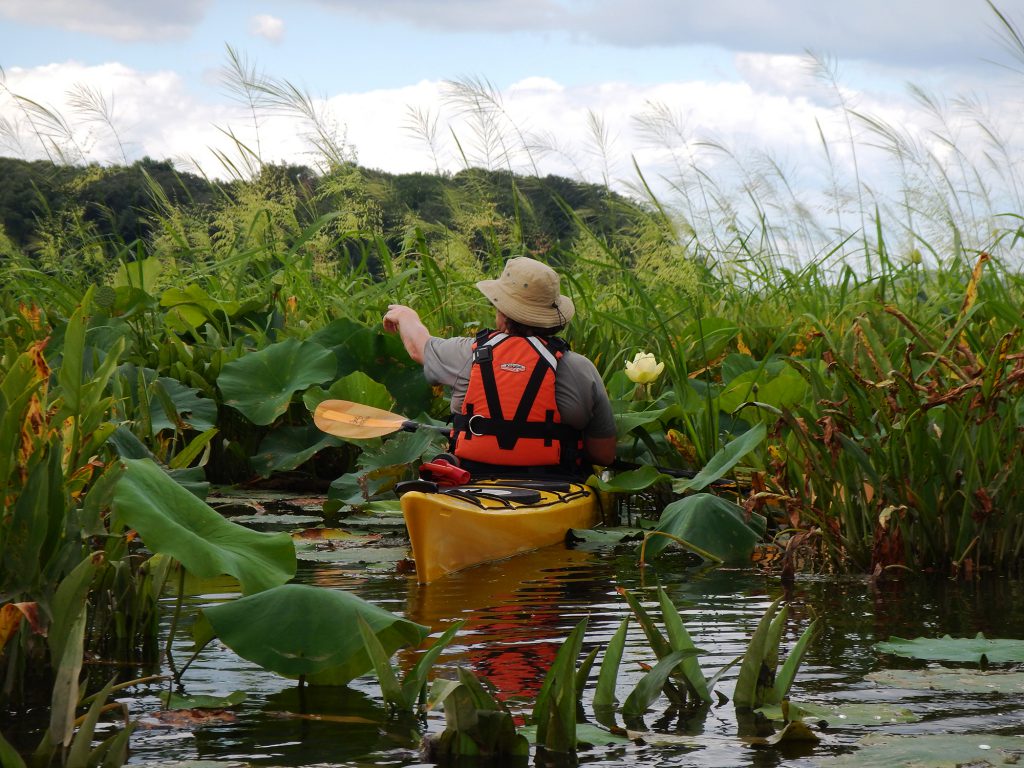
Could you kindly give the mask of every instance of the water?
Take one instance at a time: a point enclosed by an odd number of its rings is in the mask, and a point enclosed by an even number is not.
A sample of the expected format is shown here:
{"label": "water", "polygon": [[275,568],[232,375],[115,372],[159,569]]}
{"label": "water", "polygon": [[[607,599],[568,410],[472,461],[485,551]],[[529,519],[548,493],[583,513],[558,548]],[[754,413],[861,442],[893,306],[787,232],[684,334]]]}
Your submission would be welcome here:
{"label": "water", "polygon": [[[668,553],[652,568],[638,569],[633,546],[613,551],[581,551],[556,547],[463,572],[424,586],[390,568],[305,564],[297,578],[323,587],[347,590],[439,632],[455,620],[467,621],[454,642],[442,655],[436,671],[449,677],[460,664],[489,680],[514,714],[528,714],[544,674],[565,637],[584,616],[588,621],[583,650],[604,646],[630,609],[616,590],[622,586],[637,594],[658,618],[655,588],[663,585],[682,615],[695,644],[706,651],[700,664],[708,676],[743,653],[759,618],[775,598],[788,595],[792,608],[782,647],[787,652],[814,616],[821,617],[821,629],[806,656],[791,693],[792,700],[828,706],[856,703],[890,703],[920,716],[920,722],[848,724],[837,717],[821,730],[826,742],[775,747],[752,747],[737,736],[740,727],[731,701],[694,714],[672,712],[663,697],[634,729],[657,733],[643,744],[597,747],[580,752],[578,761],[589,766],[827,766],[868,734],[912,734],[918,737],[954,733],[973,733],[1024,740],[1024,689],[1006,694],[909,690],[876,684],[865,677],[884,668],[922,669],[926,663],[877,653],[872,645],[891,636],[972,636],[1024,639],[1024,583],[991,577],[968,583],[907,578],[878,586],[863,578],[802,577],[787,594],[776,577],[755,570],[699,569],[680,553]],[[425,719],[389,717],[373,677],[359,678],[348,689],[299,689],[295,683],[259,669],[217,643],[207,648],[183,678],[187,694],[225,695],[239,689],[249,696],[228,721],[171,729],[152,719],[160,707],[156,686],[125,698],[142,725],[132,737],[132,765],[197,760],[272,766],[424,766],[419,749],[421,734],[443,729],[443,714],[431,712]],[[654,663],[653,653],[634,622],[619,673],[618,698],[623,701],[640,678],[639,662]],[[212,585],[191,599],[195,605],[234,597],[221,585]],[[730,698],[738,667],[731,668],[716,688]],[[587,718],[593,720],[590,700],[597,671],[595,666],[584,699]],[[178,659],[188,658],[188,640],[183,635],[175,646]],[[406,669],[417,654],[402,651],[396,659]]]}

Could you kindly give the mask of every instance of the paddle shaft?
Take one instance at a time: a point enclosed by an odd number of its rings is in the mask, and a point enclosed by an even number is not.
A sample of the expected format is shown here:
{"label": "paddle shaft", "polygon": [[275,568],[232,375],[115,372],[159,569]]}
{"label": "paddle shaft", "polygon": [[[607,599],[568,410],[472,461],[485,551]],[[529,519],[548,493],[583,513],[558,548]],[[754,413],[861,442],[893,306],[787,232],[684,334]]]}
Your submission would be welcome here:
{"label": "paddle shaft", "polygon": [[678,478],[691,479],[696,476],[697,472],[692,470],[665,467],[661,466],[641,464],[627,461],[622,459],[617,458],[607,469],[622,471],[635,470],[640,469],[645,466],[651,466],[658,471],[669,476]]}

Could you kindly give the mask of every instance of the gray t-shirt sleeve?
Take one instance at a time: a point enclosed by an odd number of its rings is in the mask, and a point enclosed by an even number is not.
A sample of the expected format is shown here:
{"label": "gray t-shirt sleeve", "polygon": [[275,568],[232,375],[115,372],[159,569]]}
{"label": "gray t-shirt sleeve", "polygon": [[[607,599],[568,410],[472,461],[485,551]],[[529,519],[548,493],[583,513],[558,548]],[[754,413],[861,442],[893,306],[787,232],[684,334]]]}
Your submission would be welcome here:
{"label": "gray t-shirt sleeve", "polygon": [[472,359],[472,348],[475,340],[471,337],[460,337],[448,338],[430,337],[425,345],[423,368],[425,377],[429,383],[452,387],[452,411],[456,413],[460,411],[462,402],[467,388]]}
{"label": "gray t-shirt sleeve", "polygon": [[570,351],[560,360],[556,382],[556,399],[563,422],[583,431],[585,436],[596,438],[610,437],[616,435],[616,427],[612,410],[605,386],[596,368],[588,358]]}

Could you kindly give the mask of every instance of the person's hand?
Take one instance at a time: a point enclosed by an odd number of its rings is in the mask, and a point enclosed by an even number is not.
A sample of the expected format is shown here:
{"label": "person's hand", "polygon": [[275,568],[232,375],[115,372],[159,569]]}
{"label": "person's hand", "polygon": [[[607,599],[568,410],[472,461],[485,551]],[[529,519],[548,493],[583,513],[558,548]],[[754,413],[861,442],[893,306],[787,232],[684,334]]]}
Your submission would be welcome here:
{"label": "person's hand", "polygon": [[418,314],[411,308],[405,305],[391,304],[382,319],[384,330],[392,333],[399,332],[401,324],[411,319],[419,320]]}
{"label": "person's hand", "polygon": [[399,334],[404,345],[411,358],[418,363],[423,364],[424,348],[430,336],[429,332],[420,319],[416,311],[406,305],[392,304],[383,316],[382,323],[385,331]]}

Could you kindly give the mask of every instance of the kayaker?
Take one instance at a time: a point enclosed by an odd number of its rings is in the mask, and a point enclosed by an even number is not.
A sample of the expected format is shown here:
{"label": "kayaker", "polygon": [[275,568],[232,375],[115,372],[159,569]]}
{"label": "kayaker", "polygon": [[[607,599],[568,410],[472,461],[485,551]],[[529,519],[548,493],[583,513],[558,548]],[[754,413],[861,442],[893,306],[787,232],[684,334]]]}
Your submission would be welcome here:
{"label": "kayaker", "polygon": [[386,331],[398,333],[411,358],[422,365],[428,382],[450,387],[453,419],[452,451],[462,466],[478,476],[511,468],[543,468],[550,473],[573,475],[589,473],[591,464],[606,466],[614,460],[616,445],[615,424],[608,396],[599,373],[589,359],[568,349],[566,342],[557,335],[575,315],[572,299],[561,294],[559,274],[545,264],[526,256],[509,259],[499,278],[475,284],[495,308],[495,327],[471,337],[440,338],[432,336],[414,309],[404,305],[390,305],[382,321]]}

